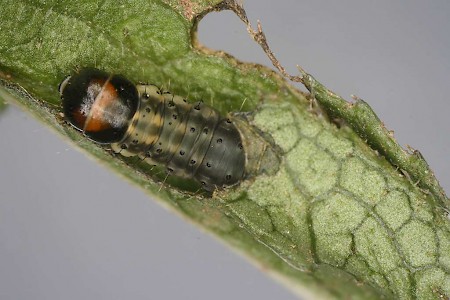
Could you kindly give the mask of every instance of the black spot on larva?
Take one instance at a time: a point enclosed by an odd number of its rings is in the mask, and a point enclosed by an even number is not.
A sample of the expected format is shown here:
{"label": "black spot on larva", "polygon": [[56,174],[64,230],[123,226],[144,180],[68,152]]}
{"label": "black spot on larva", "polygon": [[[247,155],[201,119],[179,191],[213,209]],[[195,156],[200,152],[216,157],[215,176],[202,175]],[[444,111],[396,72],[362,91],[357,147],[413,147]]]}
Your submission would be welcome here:
{"label": "black spot on larva", "polygon": [[[217,110],[199,101],[190,104],[187,100],[151,85],[135,85],[120,75],[111,75],[99,70],[86,68],[64,80],[60,88],[65,115],[68,121],[91,139],[103,144],[112,143],[112,149],[127,149],[121,154],[129,156],[138,155],[152,158],[150,164],[157,163],[165,167],[170,174],[194,179],[201,184],[205,190],[211,191],[218,187],[230,186],[242,180],[245,174],[245,155],[240,134],[231,118],[223,118]],[[100,107],[101,120],[90,124],[90,112],[86,110],[85,99],[94,102],[101,98],[100,90],[109,101],[100,101],[96,107]]]}

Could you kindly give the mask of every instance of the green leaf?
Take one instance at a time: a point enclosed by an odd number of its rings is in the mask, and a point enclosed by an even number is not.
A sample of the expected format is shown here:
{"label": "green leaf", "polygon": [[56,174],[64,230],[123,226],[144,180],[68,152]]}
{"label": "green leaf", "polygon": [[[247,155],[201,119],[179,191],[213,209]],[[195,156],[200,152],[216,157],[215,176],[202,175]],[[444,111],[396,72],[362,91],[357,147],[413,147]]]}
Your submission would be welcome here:
{"label": "green leaf", "polygon": [[0,113],[4,112],[7,106],[6,100],[5,102],[1,97],[0,99]]}
{"label": "green leaf", "polygon": [[[448,205],[448,200],[434,178],[426,174],[428,168],[420,157],[410,159],[386,133],[366,103],[359,102],[353,110],[308,74],[304,74],[305,84],[328,112],[346,120],[349,125],[339,127],[322,116],[319,110],[311,110],[306,96],[289,85],[277,74],[264,67],[241,63],[228,56],[197,47],[195,31],[199,18],[208,12],[224,6],[217,1],[130,1],[118,5],[113,1],[13,1],[5,0],[0,11],[0,75],[3,90],[13,94],[25,107],[94,156],[191,220],[209,230],[265,267],[285,279],[294,290],[301,291],[305,285],[319,296],[330,298],[377,299],[382,296],[395,299],[438,299],[449,296],[450,242],[450,223],[440,205]],[[145,165],[132,164],[85,139],[60,119],[58,83],[76,68],[92,66],[125,76],[136,82],[151,82],[160,86],[170,86],[171,91],[194,100],[203,99],[223,113],[242,110],[252,112],[241,124],[248,132],[260,129],[266,137],[265,143],[249,138],[246,149],[252,155],[267,145],[277,148],[281,163],[267,161],[273,171],[252,177],[238,187],[217,191],[209,200],[205,194],[188,192],[190,182],[171,178],[168,186],[161,190],[154,171]],[[398,171],[396,166],[401,166],[409,178]],[[416,178],[420,179],[420,185],[415,185]]]}
{"label": "green leaf", "polygon": [[405,175],[410,177],[411,182],[412,181],[427,192],[432,193],[440,203],[443,206],[450,210],[450,201],[423,157],[417,149],[410,154],[402,148],[395,140],[367,103],[361,99],[356,98],[356,102],[351,104],[346,101],[326,88],[312,76],[303,71],[303,81],[306,87],[313,93],[317,100],[328,112],[331,116],[340,118],[345,120],[362,138],[367,140],[369,145],[387,158],[393,165],[398,166]]}

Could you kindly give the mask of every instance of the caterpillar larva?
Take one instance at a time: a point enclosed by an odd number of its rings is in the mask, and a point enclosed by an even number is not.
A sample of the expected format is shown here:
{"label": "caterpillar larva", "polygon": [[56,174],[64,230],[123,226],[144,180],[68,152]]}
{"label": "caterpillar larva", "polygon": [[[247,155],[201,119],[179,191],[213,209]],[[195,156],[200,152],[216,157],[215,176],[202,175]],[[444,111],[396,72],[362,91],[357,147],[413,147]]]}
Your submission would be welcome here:
{"label": "caterpillar larva", "polygon": [[66,120],[90,139],[101,144],[110,144],[113,150],[125,156],[140,156],[165,166],[170,174],[187,178],[192,178],[200,182],[205,190],[211,191],[218,187],[230,186],[239,183],[246,175],[246,154],[239,130],[231,119],[222,117],[217,110],[201,102],[189,103],[181,97],[173,95],[152,85],[136,85],[120,75],[111,75],[95,68],[85,68],[66,78],[59,87]]}

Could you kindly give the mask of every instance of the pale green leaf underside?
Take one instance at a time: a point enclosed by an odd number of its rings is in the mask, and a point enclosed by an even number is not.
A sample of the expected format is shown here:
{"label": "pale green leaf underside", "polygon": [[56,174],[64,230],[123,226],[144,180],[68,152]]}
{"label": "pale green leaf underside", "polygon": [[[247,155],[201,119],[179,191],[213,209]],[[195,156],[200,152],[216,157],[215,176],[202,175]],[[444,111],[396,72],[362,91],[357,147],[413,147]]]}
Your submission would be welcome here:
{"label": "pale green leaf underside", "polygon": [[[319,115],[308,111],[309,105],[304,96],[290,87],[277,75],[263,67],[238,63],[232,58],[205,54],[192,47],[191,32],[197,14],[212,9],[213,1],[132,1],[119,5],[114,1],[4,1],[0,10],[0,73],[4,92],[9,91],[36,115],[74,140],[79,141],[79,145],[189,219],[210,230],[270,270],[286,276],[294,289],[306,286],[319,295],[330,298],[376,299],[382,296],[398,299],[437,299],[450,296],[450,225],[437,197],[425,193],[402,176],[390,163],[371,149],[347,126],[338,128]],[[206,201],[202,195],[193,195],[169,186],[158,192],[160,186],[147,172],[145,166],[126,163],[86,140],[58,119],[59,96],[57,90],[59,82],[75,68],[93,66],[126,76],[136,82],[149,82],[166,87],[170,84],[171,91],[195,99],[203,99],[224,113],[239,110],[245,98],[244,111],[253,111],[253,124],[272,137],[283,152],[280,170],[274,175],[262,175],[244,182],[237,188],[220,191]],[[172,183],[180,187],[187,182],[172,179]]]}

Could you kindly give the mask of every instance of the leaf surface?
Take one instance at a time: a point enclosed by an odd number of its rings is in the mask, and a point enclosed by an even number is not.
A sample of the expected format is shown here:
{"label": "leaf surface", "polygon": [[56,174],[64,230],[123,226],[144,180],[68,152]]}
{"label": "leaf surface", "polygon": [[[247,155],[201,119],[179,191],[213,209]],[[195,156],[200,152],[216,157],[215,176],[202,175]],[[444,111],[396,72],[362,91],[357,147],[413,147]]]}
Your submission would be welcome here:
{"label": "leaf surface", "polygon": [[[274,273],[281,274],[294,290],[302,291],[305,285],[317,295],[328,298],[377,299],[382,296],[395,299],[438,299],[442,296],[449,296],[450,224],[440,206],[449,202],[435,181],[424,187],[415,185],[398,171],[394,165],[372,149],[374,139],[364,135],[363,124],[337,126],[322,115],[318,109],[311,110],[306,96],[287,84],[279,75],[262,66],[241,63],[226,55],[196,48],[195,31],[199,17],[218,7],[219,1],[130,1],[119,5],[113,1],[12,1],[6,0],[0,10],[0,67],[3,89],[15,95],[23,105],[47,123],[76,142],[80,146],[190,220],[209,230]],[[135,82],[149,82],[161,86],[170,86],[171,91],[194,100],[202,99],[224,113],[241,110],[252,112],[248,127],[261,129],[279,148],[281,161],[276,173],[260,175],[245,181],[239,187],[216,192],[211,199],[201,193],[192,193],[191,182],[170,178],[168,186],[161,190],[156,171],[118,156],[112,157],[109,152],[85,139],[60,119],[58,85],[65,76],[77,68],[92,66],[125,76]],[[328,90],[306,73],[307,86],[313,90],[318,101],[332,112],[332,105],[326,106]],[[364,119],[369,110],[354,113],[355,120]],[[367,130],[377,131],[378,122],[372,122]],[[386,145],[388,151],[395,149],[396,145]]]}

